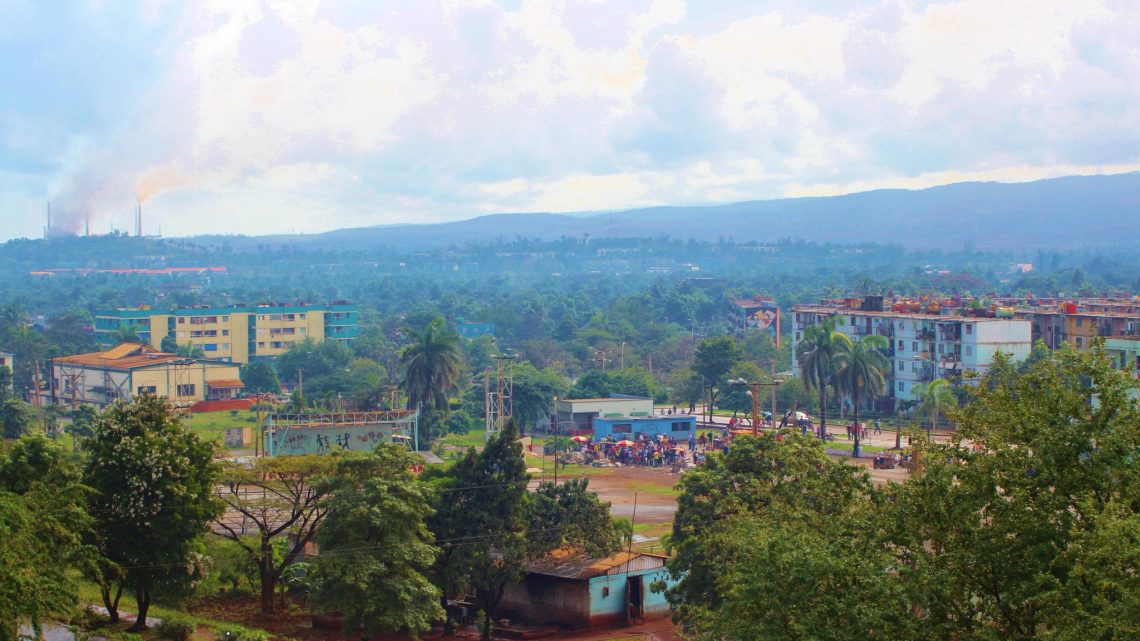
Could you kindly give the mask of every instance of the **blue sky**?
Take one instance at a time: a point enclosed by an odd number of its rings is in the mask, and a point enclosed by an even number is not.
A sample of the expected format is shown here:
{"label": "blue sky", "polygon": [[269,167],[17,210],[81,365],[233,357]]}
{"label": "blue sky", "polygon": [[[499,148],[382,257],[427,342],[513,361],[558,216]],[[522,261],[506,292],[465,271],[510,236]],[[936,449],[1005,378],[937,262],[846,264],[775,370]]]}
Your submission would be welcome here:
{"label": "blue sky", "polygon": [[1140,4],[1126,1],[963,0],[942,2],[866,1],[749,2],[718,0],[500,0],[166,2],[162,0],[46,2],[0,0],[0,239],[40,236],[48,200],[60,227],[80,231],[88,217],[94,232],[131,228],[134,200],[143,200],[147,230],[164,234],[312,232],[347,226],[452,220],[493,212],[576,211],[843,193],[881,187],[916,188],[965,180],[1019,181],[1077,173],[1110,173],[1140,170]]}

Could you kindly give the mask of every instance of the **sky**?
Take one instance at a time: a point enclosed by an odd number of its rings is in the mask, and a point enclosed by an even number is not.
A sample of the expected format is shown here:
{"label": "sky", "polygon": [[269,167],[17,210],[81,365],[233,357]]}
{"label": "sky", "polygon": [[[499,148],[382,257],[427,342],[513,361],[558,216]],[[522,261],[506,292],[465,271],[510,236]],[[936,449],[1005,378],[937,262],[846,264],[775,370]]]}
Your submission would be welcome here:
{"label": "sky", "polygon": [[145,233],[162,235],[310,233],[345,227],[447,221],[500,212],[572,212],[837,194],[879,188],[918,188],[967,180],[1024,181],[1062,175],[1140,171],[1140,4],[1133,0],[800,0],[793,2],[686,0],[278,0],[171,2],[160,0],[0,0],[0,239],[42,236],[49,201],[56,231],[132,230],[135,202],[142,202]]}

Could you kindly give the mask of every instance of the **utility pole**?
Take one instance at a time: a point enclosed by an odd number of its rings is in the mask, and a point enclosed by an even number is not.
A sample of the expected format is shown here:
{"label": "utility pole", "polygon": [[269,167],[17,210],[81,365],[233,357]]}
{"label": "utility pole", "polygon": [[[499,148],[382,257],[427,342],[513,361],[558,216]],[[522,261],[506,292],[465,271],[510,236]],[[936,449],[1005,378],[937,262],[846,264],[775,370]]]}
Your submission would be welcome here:
{"label": "utility pole", "polygon": [[620,367],[621,371],[624,371],[624,348],[626,344],[623,340],[620,349]]}
{"label": "utility pole", "polygon": [[298,367],[297,372],[298,390],[298,394],[302,399],[304,398],[303,389],[303,369]]}

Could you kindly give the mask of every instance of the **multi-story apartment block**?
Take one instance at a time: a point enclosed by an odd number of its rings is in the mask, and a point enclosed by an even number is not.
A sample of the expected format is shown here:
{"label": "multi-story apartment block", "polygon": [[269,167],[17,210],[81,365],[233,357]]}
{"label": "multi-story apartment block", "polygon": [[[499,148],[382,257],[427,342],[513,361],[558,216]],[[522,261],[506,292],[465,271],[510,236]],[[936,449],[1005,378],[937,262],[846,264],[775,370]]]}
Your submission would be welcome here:
{"label": "multi-story apartment block", "polygon": [[765,330],[772,334],[778,345],[780,337],[781,311],[773,299],[759,296],[748,299],[733,299],[729,301],[728,327],[732,333],[738,333],[753,329]]}
{"label": "multi-story apartment block", "polygon": [[893,409],[902,403],[916,401],[915,388],[938,378],[957,381],[969,373],[982,374],[990,367],[997,352],[1007,353],[1015,360],[1025,360],[1031,349],[1031,330],[1029,321],[985,316],[965,316],[937,313],[884,310],[881,297],[869,297],[865,300],[825,301],[818,305],[798,305],[793,308],[793,371],[799,371],[795,354],[805,329],[832,316],[842,317],[836,329],[854,340],[874,333],[885,337],[890,345],[885,351],[890,363],[890,370],[887,374],[890,391],[878,404],[881,409]]}
{"label": "multi-story apartment block", "polygon": [[356,305],[334,303],[327,305],[271,305],[248,307],[210,307],[158,310],[145,308],[99,311],[95,313],[95,336],[100,345],[108,346],[118,342],[121,328],[133,329],[142,341],[157,349],[162,349],[164,339],[171,338],[176,346],[199,348],[210,359],[244,364],[253,360],[275,357],[285,353],[294,344],[310,337],[313,341],[338,340],[349,342],[357,336],[358,311]]}
{"label": "multi-story apartment block", "polygon": [[1094,300],[1043,304],[1039,302],[1033,306],[1020,307],[1015,310],[1015,317],[1031,321],[1034,340],[1041,339],[1051,348],[1056,349],[1066,342],[1079,349],[1087,349],[1091,341],[1098,336],[1108,338],[1140,338],[1140,307],[1132,305],[1112,304]]}

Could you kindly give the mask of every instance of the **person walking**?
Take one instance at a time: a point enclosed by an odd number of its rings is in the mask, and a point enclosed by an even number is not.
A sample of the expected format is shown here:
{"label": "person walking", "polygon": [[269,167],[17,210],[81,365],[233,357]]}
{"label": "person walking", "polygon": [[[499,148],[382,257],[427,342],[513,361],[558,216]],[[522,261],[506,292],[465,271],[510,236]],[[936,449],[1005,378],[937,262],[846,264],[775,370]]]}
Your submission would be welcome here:
{"label": "person walking", "polygon": [[882,435],[882,430],[880,420],[876,418],[874,421],[874,433],[877,435]]}

